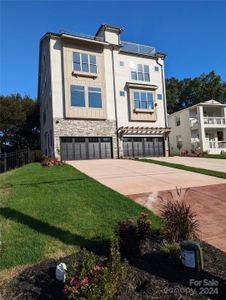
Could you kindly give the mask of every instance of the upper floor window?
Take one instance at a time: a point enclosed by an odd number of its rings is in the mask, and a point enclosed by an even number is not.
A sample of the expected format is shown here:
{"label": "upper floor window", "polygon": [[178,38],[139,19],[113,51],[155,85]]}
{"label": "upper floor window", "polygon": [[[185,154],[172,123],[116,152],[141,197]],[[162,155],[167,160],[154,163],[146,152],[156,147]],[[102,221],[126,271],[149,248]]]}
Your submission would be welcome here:
{"label": "upper floor window", "polygon": [[124,61],[120,61],[119,65],[121,66],[119,67],[124,67]]}
{"label": "upper floor window", "polygon": [[153,94],[152,92],[138,91],[134,91],[133,96],[134,94],[134,105],[135,109],[152,109],[154,108],[153,101]]}
{"label": "upper floor window", "polygon": [[88,95],[89,103],[89,107],[96,108],[102,108],[101,90],[100,88],[92,87],[88,87]]}
{"label": "upper floor window", "polygon": [[137,64],[139,65],[133,66],[131,68],[131,79],[133,80],[146,81],[150,81],[150,77],[149,66],[147,65]]}
{"label": "upper floor window", "polygon": [[175,118],[175,124],[176,126],[180,126],[181,122],[180,123],[180,118],[181,117],[177,116]]}
{"label": "upper floor window", "polygon": [[81,107],[85,107],[85,93],[84,86],[75,85],[71,85],[71,106]]}
{"label": "upper floor window", "polygon": [[94,55],[90,55],[85,53],[73,52],[73,67],[75,71],[80,71],[84,72],[97,73],[96,56]]}
{"label": "upper floor window", "polygon": [[159,67],[157,66],[155,66],[154,69],[157,73],[159,71]]}

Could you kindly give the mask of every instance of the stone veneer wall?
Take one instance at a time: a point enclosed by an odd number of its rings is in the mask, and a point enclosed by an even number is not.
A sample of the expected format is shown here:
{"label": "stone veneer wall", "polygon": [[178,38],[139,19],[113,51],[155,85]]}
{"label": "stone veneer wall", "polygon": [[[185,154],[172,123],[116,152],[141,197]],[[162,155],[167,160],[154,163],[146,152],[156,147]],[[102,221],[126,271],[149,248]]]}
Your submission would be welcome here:
{"label": "stone veneer wall", "polygon": [[99,136],[108,137],[112,137],[113,147],[113,158],[117,158],[117,147],[116,128],[116,124],[114,120],[107,120],[103,121],[99,120],[88,120],[68,119],[54,118],[54,146],[55,156],[60,156],[60,137],[66,137],[81,136],[79,137],[92,136],[96,137]]}

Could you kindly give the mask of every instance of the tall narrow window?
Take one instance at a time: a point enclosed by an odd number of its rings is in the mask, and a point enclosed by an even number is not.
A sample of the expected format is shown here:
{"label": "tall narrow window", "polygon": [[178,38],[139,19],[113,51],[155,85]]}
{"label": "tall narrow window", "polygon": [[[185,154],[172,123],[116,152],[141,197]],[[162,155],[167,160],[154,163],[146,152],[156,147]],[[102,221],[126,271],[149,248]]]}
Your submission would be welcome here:
{"label": "tall narrow window", "polygon": [[85,99],[84,86],[72,85],[71,86],[71,106],[80,107],[85,107]]}
{"label": "tall narrow window", "polygon": [[74,52],[73,55],[73,60],[74,70],[79,71],[81,71],[80,57],[80,53],[76,52]]}
{"label": "tall narrow window", "polygon": [[142,64],[138,64],[138,80],[143,81],[144,79],[143,69],[143,65]]}
{"label": "tall narrow window", "polygon": [[89,72],[89,67],[88,58],[88,54],[82,54],[82,71],[85,72]]}
{"label": "tall narrow window", "polygon": [[90,55],[90,72],[93,73],[97,73],[96,57],[97,56],[91,55]]}
{"label": "tall narrow window", "polygon": [[150,81],[150,80],[149,66],[148,65],[144,65],[144,80],[146,81]]}
{"label": "tall narrow window", "polygon": [[94,108],[102,108],[102,101],[101,94],[101,90],[100,88],[90,87],[89,86],[88,91],[89,107]]}

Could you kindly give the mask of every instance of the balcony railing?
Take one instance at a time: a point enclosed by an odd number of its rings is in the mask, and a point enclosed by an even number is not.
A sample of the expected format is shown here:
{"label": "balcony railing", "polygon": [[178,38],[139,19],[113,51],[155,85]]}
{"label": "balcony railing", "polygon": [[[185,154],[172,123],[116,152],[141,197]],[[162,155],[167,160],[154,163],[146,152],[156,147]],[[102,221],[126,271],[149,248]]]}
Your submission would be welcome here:
{"label": "balcony railing", "polygon": [[226,149],[226,141],[207,141],[206,144],[206,148],[211,149]]}
{"label": "balcony railing", "polygon": [[204,124],[213,125],[225,125],[226,123],[226,119],[223,117],[204,117]]}
{"label": "balcony railing", "polygon": [[121,41],[121,44],[122,46],[120,50],[122,52],[124,52],[138,54],[149,56],[153,56],[156,52],[155,48],[154,47],[138,44],[133,43],[129,42]]}

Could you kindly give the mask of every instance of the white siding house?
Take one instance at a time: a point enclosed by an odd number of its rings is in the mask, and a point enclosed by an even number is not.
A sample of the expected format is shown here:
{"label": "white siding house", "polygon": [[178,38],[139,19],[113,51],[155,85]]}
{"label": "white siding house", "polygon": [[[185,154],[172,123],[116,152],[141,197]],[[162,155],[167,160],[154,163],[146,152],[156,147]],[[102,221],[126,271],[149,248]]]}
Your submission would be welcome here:
{"label": "white siding house", "polygon": [[170,144],[170,149],[171,153],[179,153],[179,150],[177,146],[178,142],[181,143],[182,147],[181,151],[189,150],[189,152],[198,150],[199,151],[206,151],[212,154],[218,154],[226,150],[226,104],[222,104],[214,100],[208,100],[210,101],[203,102],[193,106],[174,113],[169,115],[168,119],[171,132],[169,136]]}

